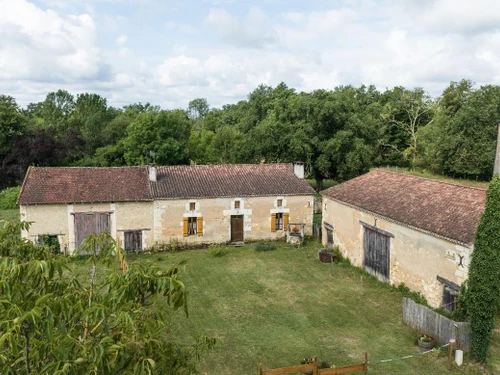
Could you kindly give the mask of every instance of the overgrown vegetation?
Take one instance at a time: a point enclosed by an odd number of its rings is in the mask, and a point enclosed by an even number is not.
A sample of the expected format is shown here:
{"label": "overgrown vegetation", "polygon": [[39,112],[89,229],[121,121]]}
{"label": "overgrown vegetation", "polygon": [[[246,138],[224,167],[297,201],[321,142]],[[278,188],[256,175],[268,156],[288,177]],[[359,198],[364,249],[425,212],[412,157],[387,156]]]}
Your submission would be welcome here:
{"label": "overgrown vegetation", "polygon": [[301,160],[305,162],[307,174],[318,191],[361,174],[376,166],[392,166],[423,169],[448,176],[484,180],[490,180],[494,158],[496,127],[500,120],[500,86],[488,85],[476,88],[469,80],[450,83],[439,98],[433,98],[421,88],[409,89],[400,87],[379,91],[373,86],[341,86],[334,89],[300,93],[282,83],[274,87],[260,85],[244,100],[212,109],[204,98],[193,99],[186,109],[166,110],[151,104],[132,103],[121,108],[109,106],[106,99],[98,94],[82,93],[75,96],[64,90],[49,93],[44,100],[21,109],[12,97],[0,95],[0,188],[20,184],[28,166],[116,166],[144,164],[153,161],[168,165],[195,163],[229,163],[290,162]]}
{"label": "overgrown vegetation", "polygon": [[201,335],[196,341],[177,343],[168,332],[169,322],[175,319],[173,314],[175,310],[183,310],[187,315],[186,288],[180,277],[179,269],[176,265],[161,268],[153,264],[136,263],[130,264],[125,260],[125,254],[108,234],[89,236],[84,242],[82,250],[89,254],[85,261],[72,261],[85,272],[79,279],[68,265],[68,258],[53,255],[52,249],[48,246],[41,246],[25,240],[18,235],[20,229],[28,229],[28,223],[8,222],[0,231],[0,293],[2,297],[0,304],[0,373],[7,375],[22,374],[159,374],[166,373],[186,375],[196,373],[196,365],[200,355],[213,347],[215,341]]}
{"label": "overgrown vegetation", "polygon": [[494,327],[495,317],[500,308],[500,289],[499,285],[500,275],[500,177],[497,173],[493,178],[488,189],[485,209],[477,230],[469,271],[467,302],[467,307],[471,322],[471,332],[472,336],[471,349],[472,356],[483,364],[486,360],[489,347],[491,334]]}
{"label": "overgrown vegetation", "polygon": [[210,248],[209,253],[212,257],[221,257],[225,256],[228,252],[227,248],[220,246],[215,246]]}
{"label": "overgrown vegetation", "polygon": [[17,207],[16,201],[20,191],[21,186],[17,186],[15,187],[7,188],[0,191],[0,210],[9,210],[16,209]]}
{"label": "overgrown vegetation", "polygon": [[276,249],[276,245],[272,242],[257,242],[259,243],[255,244],[255,250],[259,252],[263,252],[272,251]]}

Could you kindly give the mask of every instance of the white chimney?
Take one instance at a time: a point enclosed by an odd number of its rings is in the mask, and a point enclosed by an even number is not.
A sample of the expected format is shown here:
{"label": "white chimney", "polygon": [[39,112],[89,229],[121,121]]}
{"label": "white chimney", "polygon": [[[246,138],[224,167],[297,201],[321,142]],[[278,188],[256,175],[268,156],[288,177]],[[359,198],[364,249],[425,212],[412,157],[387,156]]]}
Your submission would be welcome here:
{"label": "white chimney", "polygon": [[500,124],[498,125],[497,134],[497,141],[495,159],[493,175],[498,174],[500,174]]}
{"label": "white chimney", "polygon": [[302,162],[295,162],[294,165],[294,172],[297,177],[301,179],[304,179],[304,163]]}
{"label": "white chimney", "polygon": [[156,166],[153,165],[149,165],[149,180],[153,182],[156,182],[157,180],[157,171]]}

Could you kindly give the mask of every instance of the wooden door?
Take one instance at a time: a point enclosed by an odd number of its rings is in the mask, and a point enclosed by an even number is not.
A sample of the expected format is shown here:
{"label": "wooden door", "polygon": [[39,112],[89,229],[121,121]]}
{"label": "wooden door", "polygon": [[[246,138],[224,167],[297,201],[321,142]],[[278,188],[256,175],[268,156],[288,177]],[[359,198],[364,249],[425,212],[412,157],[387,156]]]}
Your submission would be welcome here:
{"label": "wooden door", "polygon": [[110,228],[110,222],[109,213],[95,212],[90,213],[74,213],[75,235],[75,245],[78,249],[82,244],[85,238],[92,234],[100,234],[105,232],[109,232]]}
{"label": "wooden door", "polygon": [[244,238],[244,228],[243,215],[234,215],[232,216],[231,217],[231,242],[243,242]]}
{"label": "wooden door", "polygon": [[366,271],[384,281],[389,281],[390,275],[390,237],[376,230],[365,227],[364,230],[364,264]]}
{"label": "wooden door", "polygon": [[137,252],[142,251],[142,231],[128,231],[124,232],[124,248],[126,251],[130,251]]}

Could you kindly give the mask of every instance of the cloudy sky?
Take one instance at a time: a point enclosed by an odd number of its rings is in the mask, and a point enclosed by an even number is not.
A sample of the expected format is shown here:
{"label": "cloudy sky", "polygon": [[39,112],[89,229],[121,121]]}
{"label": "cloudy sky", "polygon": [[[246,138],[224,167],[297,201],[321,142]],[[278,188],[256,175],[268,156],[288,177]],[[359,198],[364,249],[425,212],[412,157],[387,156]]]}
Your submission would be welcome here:
{"label": "cloudy sky", "polygon": [[500,84],[500,0],[259,0],[0,0],[0,93],[11,95],[23,106],[30,102],[43,100],[47,92],[63,88],[75,94],[81,92],[96,92],[106,97],[111,105],[119,106],[135,102],[150,102],[166,108],[186,107],[191,98],[205,97],[213,107],[243,99],[259,84],[276,85],[282,81],[302,92],[320,88],[331,89],[338,85],[374,84],[380,89],[401,85],[410,88],[419,86],[436,96],[452,81],[468,78],[479,84]]}

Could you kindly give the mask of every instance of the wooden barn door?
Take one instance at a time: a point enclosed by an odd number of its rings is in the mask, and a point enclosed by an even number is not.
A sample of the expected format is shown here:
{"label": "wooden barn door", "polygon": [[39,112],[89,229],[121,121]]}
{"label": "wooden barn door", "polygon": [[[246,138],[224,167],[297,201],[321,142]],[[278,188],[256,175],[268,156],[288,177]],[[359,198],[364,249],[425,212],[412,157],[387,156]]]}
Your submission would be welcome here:
{"label": "wooden barn door", "polygon": [[99,234],[110,231],[110,213],[91,212],[93,213],[74,213],[75,235],[75,245],[77,249],[82,245],[84,239],[91,234]]}
{"label": "wooden barn door", "polygon": [[375,228],[369,228],[365,225],[364,230],[364,264],[366,271],[382,280],[389,281],[390,277],[390,236]]}
{"label": "wooden barn door", "polygon": [[234,215],[232,216],[231,217],[231,242],[242,242],[244,239],[244,224],[243,215]]}
{"label": "wooden barn door", "polygon": [[124,249],[127,251],[137,252],[142,251],[142,231],[127,231],[125,232],[124,233]]}

